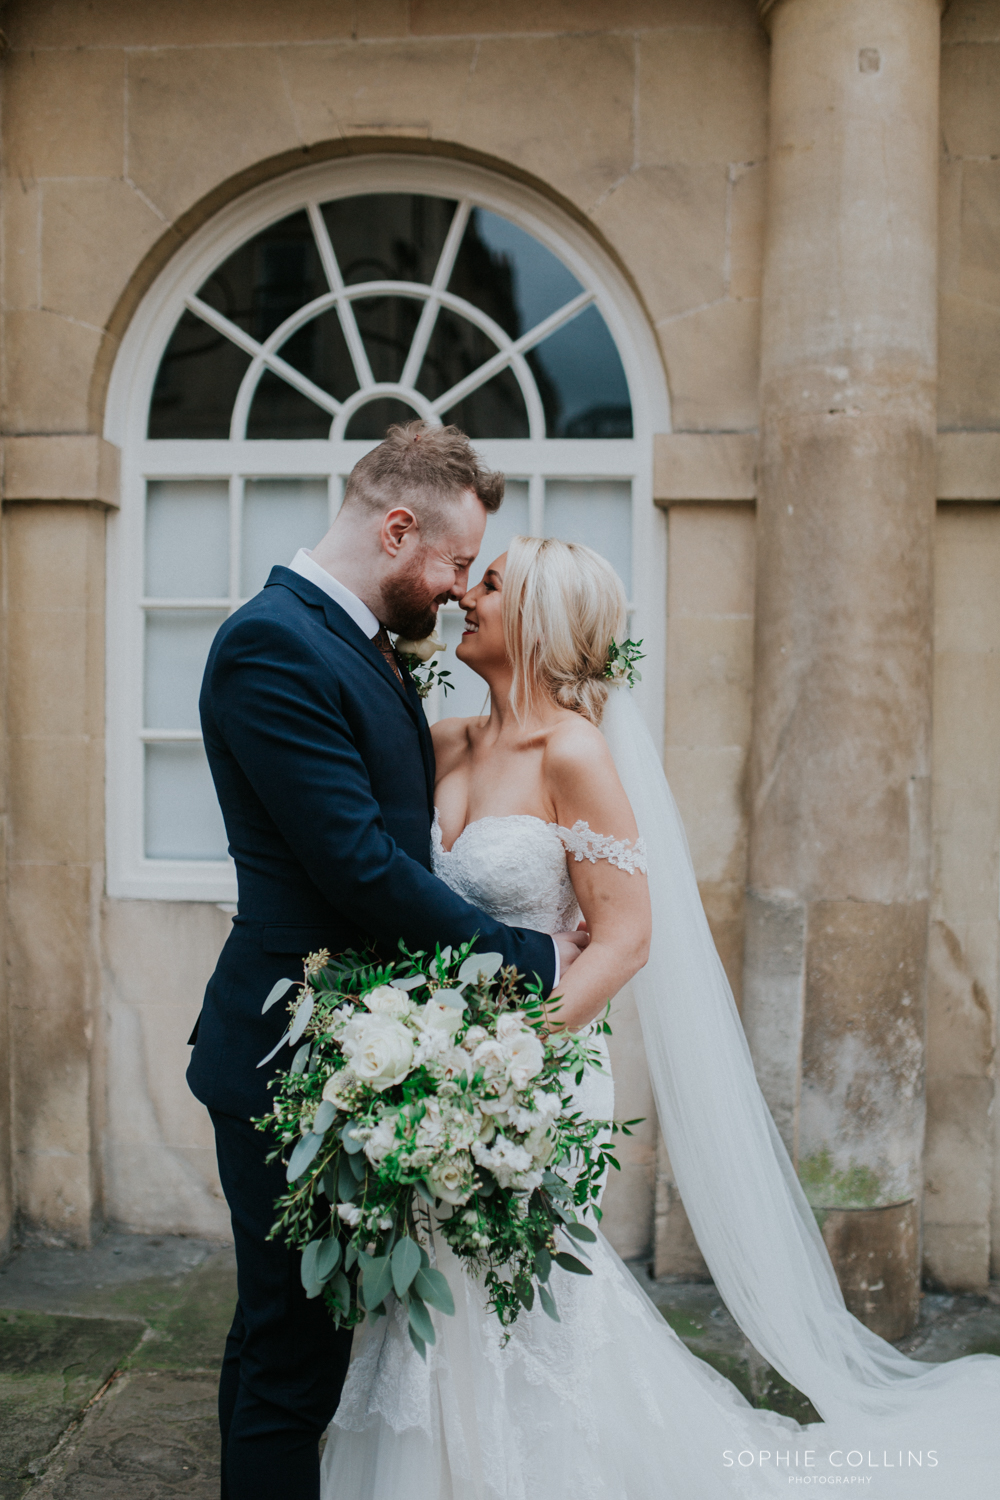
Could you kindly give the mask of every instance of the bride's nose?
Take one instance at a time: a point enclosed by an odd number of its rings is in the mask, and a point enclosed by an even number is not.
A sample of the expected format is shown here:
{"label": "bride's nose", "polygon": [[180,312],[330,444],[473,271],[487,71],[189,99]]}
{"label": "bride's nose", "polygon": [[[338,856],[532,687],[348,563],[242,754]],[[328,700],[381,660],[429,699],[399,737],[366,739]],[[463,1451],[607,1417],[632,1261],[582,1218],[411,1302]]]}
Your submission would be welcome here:
{"label": "bride's nose", "polygon": [[475,601],[475,590],[470,588],[459,600],[460,608],[466,611],[474,607]]}

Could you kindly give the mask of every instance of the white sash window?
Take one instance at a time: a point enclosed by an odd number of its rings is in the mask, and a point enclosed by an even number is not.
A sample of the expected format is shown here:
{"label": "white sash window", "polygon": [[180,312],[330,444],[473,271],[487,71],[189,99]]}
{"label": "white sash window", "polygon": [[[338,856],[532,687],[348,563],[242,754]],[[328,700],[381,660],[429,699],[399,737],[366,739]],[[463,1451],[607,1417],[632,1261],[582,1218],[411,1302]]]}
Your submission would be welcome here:
{"label": "white sash window", "polygon": [[[508,475],[506,503],[489,521],[479,561],[483,568],[520,532],[588,542],[616,566],[633,601],[632,633],[647,638],[648,709],[655,724],[662,647],[663,533],[650,499],[650,432],[666,428],[666,397],[650,334],[622,280],[582,233],[535,196],[476,170],[409,159],[381,158],[302,172],[231,206],[193,240],[149,293],[124,342],[110,391],[107,436],[123,448],[122,509],[111,525],[109,570],[108,884],[111,895],[232,901],[236,884],[198,726],[198,694],[208,648],[221,622],[262,587],[273,565],[316,543],[336,513],[346,475],[393,421],[454,422],[470,435],[487,463]],[[480,712],[485,686],[448,653],[456,691],[428,704],[431,714]],[[443,634],[453,648],[461,632],[458,606],[442,611]]]}

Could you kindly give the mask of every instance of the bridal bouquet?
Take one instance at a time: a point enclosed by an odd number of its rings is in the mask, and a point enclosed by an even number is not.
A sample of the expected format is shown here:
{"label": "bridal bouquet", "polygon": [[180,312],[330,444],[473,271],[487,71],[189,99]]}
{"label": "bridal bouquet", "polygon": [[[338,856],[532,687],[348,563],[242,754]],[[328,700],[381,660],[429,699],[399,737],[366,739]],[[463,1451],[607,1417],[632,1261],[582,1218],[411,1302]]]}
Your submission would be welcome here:
{"label": "bridal bouquet", "polygon": [[[609,1135],[629,1127],[580,1117],[569,1091],[600,1058],[581,1036],[546,1033],[540,992],[494,953],[474,953],[471,946],[410,954],[400,942],[401,960],[384,965],[366,954],[311,954],[290,1007],[290,1025],[280,1044],[299,1045],[289,1069],[276,1075],[273,1114],[254,1122],[275,1137],[288,1182],[271,1234],[302,1250],[301,1277],[309,1297],[322,1296],[335,1322],[349,1326],[383,1314],[391,1292],[407,1306],[410,1338],[422,1357],[435,1335],[428,1307],[454,1313],[452,1290],[428,1254],[432,1227],[488,1289],[490,1305],[505,1328],[538,1297],[543,1310],[559,1321],[549,1281],[552,1265],[580,1274],[591,1274],[567,1245],[580,1249],[596,1235],[579,1217],[587,1209],[597,1217],[601,1178],[614,1161]],[[265,1002],[265,1011],[296,986],[282,979]]]}

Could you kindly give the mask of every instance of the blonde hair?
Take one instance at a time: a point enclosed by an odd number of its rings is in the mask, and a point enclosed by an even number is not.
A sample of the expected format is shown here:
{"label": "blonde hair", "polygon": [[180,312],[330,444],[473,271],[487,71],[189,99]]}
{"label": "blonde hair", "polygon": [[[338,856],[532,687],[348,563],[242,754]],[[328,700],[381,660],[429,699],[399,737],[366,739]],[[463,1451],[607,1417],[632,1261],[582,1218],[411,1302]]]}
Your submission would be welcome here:
{"label": "blonde hair", "polygon": [[612,640],[621,640],[626,629],[627,603],[624,588],[611,565],[588,546],[559,540],[517,536],[509,546],[502,593],[502,616],[505,646],[514,671],[509,703],[519,719],[529,710],[537,689],[545,691],[559,706],[573,710],[597,725],[601,722],[609,685],[604,675]]}

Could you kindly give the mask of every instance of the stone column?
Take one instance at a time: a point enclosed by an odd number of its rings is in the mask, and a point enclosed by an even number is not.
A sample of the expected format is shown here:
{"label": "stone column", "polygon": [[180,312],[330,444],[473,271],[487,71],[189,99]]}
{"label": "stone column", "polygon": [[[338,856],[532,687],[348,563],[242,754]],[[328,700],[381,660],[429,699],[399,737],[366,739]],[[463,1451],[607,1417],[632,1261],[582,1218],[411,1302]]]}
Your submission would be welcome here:
{"label": "stone column", "polygon": [[772,36],[770,148],[763,305],[750,861],[744,1014],[766,1094],[815,1208],[852,1310],[875,1330],[895,1338],[915,1321],[918,1294],[929,831],[936,344],[937,141],[939,0],[772,0],[761,5]]}

